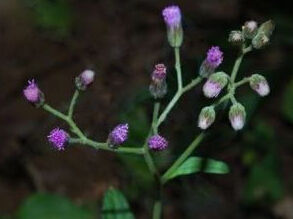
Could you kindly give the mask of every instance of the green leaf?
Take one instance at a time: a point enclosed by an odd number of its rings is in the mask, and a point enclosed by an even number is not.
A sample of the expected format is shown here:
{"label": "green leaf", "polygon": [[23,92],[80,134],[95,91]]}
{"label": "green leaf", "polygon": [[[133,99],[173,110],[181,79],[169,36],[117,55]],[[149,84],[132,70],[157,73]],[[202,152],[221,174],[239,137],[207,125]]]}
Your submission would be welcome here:
{"label": "green leaf", "polygon": [[24,201],[19,210],[17,218],[22,219],[30,219],[35,218],[50,219],[54,218],[55,219],[93,219],[94,217],[92,213],[75,205],[69,200],[67,198],[56,195],[48,194],[34,194]]}
{"label": "green leaf", "polygon": [[291,80],[291,81],[288,85],[286,89],[283,97],[282,112],[285,117],[291,122],[293,123],[293,80]]}
{"label": "green leaf", "polygon": [[169,176],[168,175],[168,179],[171,179],[181,175],[186,175],[194,173],[201,172],[216,174],[225,174],[229,172],[229,168],[227,164],[221,161],[219,161],[211,159],[207,159],[199,157],[190,157]]}
{"label": "green leaf", "polygon": [[103,201],[102,215],[102,219],[134,219],[134,215],[131,213],[128,202],[127,201],[123,194],[118,190],[113,188],[111,188],[106,191]]}

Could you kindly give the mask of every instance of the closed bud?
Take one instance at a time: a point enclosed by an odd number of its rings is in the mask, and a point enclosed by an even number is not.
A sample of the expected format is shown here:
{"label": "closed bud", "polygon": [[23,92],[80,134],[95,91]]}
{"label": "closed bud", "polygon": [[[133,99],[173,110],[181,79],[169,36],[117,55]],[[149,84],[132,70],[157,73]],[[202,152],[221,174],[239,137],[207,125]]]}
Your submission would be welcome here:
{"label": "closed bud", "polygon": [[212,74],[208,79],[206,83],[204,84],[203,88],[203,92],[206,97],[210,98],[217,97],[223,88],[227,85],[228,81],[228,77],[226,73],[222,72],[219,72]]}
{"label": "closed bud", "polygon": [[254,38],[256,36],[258,29],[258,27],[257,22],[253,21],[247,21],[242,28],[242,31],[245,38],[250,39]]}
{"label": "closed bud", "polygon": [[256,49],[260,49],[267,45],[269,42],[269,38],[268,36],[263,33],[265,32],[261,32],[259,33],[253,38],[252,43],[253,47]]}
{"label": "closed bud", "polygon": [[235,103],[237,104],[233,104],[230,108],[229,114],[229,118],[231,125],[233,128],[233,129],[237,131],[242,129],[243,128],[245,123],[246,115],[245,109],[243,105],[239,103]]}
{"label": "closed bud", "polygon": [[266,78],[261,75],[257,74],[253,74],[250,78],[250,87],[254,90],[261,96],[265,96],[269,94],[270,90],[270,88],[266,79]]}
{"label": "closed bud", "polygon": [[241,31],[231,31],[229,35],[228,42],[229,42],[235,45],[241,45],[244,41],[244,37]]}
{"label": "closed bud", "polygon": [[166,95],[167,91],[167,85],[166,80],[167,70],[165,65],[163,64],[156,64],[151,76],[151,80],[152,80],[150,85],[149,90],[152,96],[157,99],[158,98],[162,98]]}
{"label": "closed bud", "polygon": [[95,72],[91,70],[87,70],[83,71],[77,78],[76,76],[75,82],[77,89],[84,91],[85,90],[89,87],[88,86],[92,84],[94,80],[95,74]]}
{"label": "closed bud", "polygon": [[216,115],[215,111],[213,106],[207,106],[209,107],[204,107],[201,111],[199,115],[198,122],[198,127],[204,130],[211,126],[211,124],[215,121]]}
{"label": "closed bud", "polygon": [[262,32],[269,38],[270,38],[275,28],[275,25],[273,21],[271,20],[265,22],[259,27],[258,32],[258,33]]}
{"label": "closed bud", "polygon": [[171,6],[169,6],[165,8],[162,12],[163,17],[167,27],[167,34],[169,43],[171,47],[180,47],[183,41],[183,31],[181,21],[181,12],[179,7],[175,5]]}

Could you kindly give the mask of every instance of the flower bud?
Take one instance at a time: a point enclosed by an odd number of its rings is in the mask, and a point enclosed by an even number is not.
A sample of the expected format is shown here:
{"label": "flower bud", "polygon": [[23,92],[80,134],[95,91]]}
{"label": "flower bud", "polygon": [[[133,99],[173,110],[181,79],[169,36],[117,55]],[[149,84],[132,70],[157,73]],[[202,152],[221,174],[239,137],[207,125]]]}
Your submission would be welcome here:
{"label": "flower bud", "polygon": [[258,26],[257,22],[253,21],[247,21],[242,28],[242,30],[244,37],[248,39],[252,39],[256,35],[258,30]]}
{"label": "flower bud", "polygon": [[158,135],[151,136],[148,140],[148,147],[152,150],[156,151],[160,151],[165,150],[168,146],[168,141],[163,137],[157,134]]}
{"label": "flower bud", "polygon": [[269,38],[270,38],[275,28],[275,25],[273,21],[271,20],[265,22],[259,27],[258,32],[258,33],[262,32]]}
{"label": "flower bud", "polygon": [[213,106],[207,106],[209,107],[204,107],[201,111],[199,115],[198,122],[198,127],[205,130],[206,129],[211,126],[211,125],[215,120],[216,114]]}
{"label": "flower bud", "polygon": [[270,88],[266,79],[261,75],[257,74],[253,74],[250,78],[250,87],[254,90],[261,96],[265,96],[269,94],[270,90]]}
{"label": "flower bud", "polygon": [[87,70],[83,71],[77,78],[76,76],[75,82],[77,89],[82,90],[82,91],[86,90],[89,85],[93,83],[95,75],[95,72],[91,70]]}
{"label": "flower bud", "polygon": [[43,104],[45,100],[44,98],[44,94],[42,92],[39,88],[37,84],[33,78],[32,80],[28,81],[28,86],[23,90],[23,94],[27,100],[28,101],[36,106],[39,106]]}
{"label": "flower bud", "polygon": [[151,77],[152,81],[150,85],[149,90],[151,94],[154,98],[162,98],[166,95],[167,91],[167,87],[166,78],[167,70],[165,65],[163,64],[156,64],[154,70],[152,73]]}
{"label": "flower bud", "polygon": [[260,49],[267,45],[269,42],[269,37],[263,32],[259,32],[252,40],[252,44],[255,49]]}
{"label": "flower bud", "polygon": [[64,149],[68,142],[69,138],[69,136],[67,132],[62,129],[58,128],[54,128],[47,137],[49,142],[53,145],[52,146],[58,150],[64,150]]}
{"label": "flower bud", "polygon": [[162,15],[163,17],[167,27],[167,34],[169,43],[171,47],[180,47],[183,41],[183,33],[181,21],[181,12],[179,7],[174,5],[173,6],[169,6],[164,9],[163,8]]}
{"label": "flower bud", "polygon": [[213,73],[214,73],[215,69],[222,63],[223,59],[223,53],[218,46],[213,46],[208,50],[206,59],[205,59],[201,65],[199,72],[200,76],[208,78],[207,77]]}
{"label": "flower bud", "polygon": [[241,45],[244,41],[244,39],[243,35],[241,31],[231,31],[229,35],[228,42],[229,42],[235,45]]}
{"label": "flower bud", "polygon": [[229,114],[229,118],[231,125],[233,128],[233,129],[237,131],[242,129],[243,128],[245,123],[246,115],[245,109],[243,105],[239,103],[235,103],[237,104],[233,104],[230,108]]}
{"label": "flower bud", "polygon": [[108,141],[107,141],[110,147],[117,147],[122,144],[127,140],[128,136],[128,125],[127,123],[125,124],[120,124],[115,127],[111,132],[108,137]]}
{"label": "flower bud", "polygon": [[210,98],[217,97],[223,88],[227,85],[228,81],[228,77],[226,73],[222,72],[218,72],[211,75],[206,82],[203,87],[203,92],[206,97]]}

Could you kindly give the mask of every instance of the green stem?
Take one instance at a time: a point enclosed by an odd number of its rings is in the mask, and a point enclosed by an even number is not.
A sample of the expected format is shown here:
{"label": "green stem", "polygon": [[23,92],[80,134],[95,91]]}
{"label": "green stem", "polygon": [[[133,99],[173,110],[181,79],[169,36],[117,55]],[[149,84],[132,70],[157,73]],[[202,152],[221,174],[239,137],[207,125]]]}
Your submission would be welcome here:
{"label": "green stem", "polygon": [[188,91],[201,82],[203,79],[202,77],[198,76],[198,77],[194,79],[188,84],[184,87],[183,86],[182,93],[184,93]]}
{"label": "green stem", "polygon": [[64,114],[55,109],[49,105],[48,104],[45,104],[41,107],[43,107],[43,109],[47,111],[57,117],[67,122],[68,121],[68,117]]}
{"label": "green stem", "polygon": [[90,146],[96,149],[98,149],[115,152],[120,153],[142,154],[144,154],[144,152],[143,148],[139,147],[140,148],[132,147],[125,147],[111,148],[107,143],[103,143],[97,142],[87,138],[83,139],[77,138],[70,138],[69,143],[74,144],[82,144]]}
{"label": "green stem", "polygon": [[160,103],[158,102],[157,101],[154,105],[153,115],[152,124],[153,133],[156,134],[158,133],[158,128],[156,124],[157,124],[157,121],[160,107]]}
{"label": "green stem", "polygon": [[71,101],[68,112],[68,117],[71,118],[72,118],[74,109],[77,99],[79,95],[79,90],[75,90],[74,94]]}
{"label": "green stem", "polygon": [[235,88],[236,88],[244,84],[249,82],[250,81],[250,77],[247,77],[243,78],[243,79],[239,81],[234,84]]}
{"label": "green stem", "polygon": [[194,140],[187,148],[178,158],[171,166],[163,175],[161,178],[162,185],[163,184],[165,184],[168,180],[169,176],[172,175],[173,172],[189,157],[198,145],[200,144],[203,139],[205,134],[203,132],[199,134]]}
{"label": "green stem", "polygon": [[161,200],[156,200],[153,208],[153,219],[159,219],[161,218],[162,210],[162,204]]}
{"label": "green stem", "polygon": [[181,48],[177,47],[175,49],[174,47],[175,59],[175,67],[177,75],[178,90],[181,90],[182,88],[182,74],[181,69],[180,54],[180,49]]}

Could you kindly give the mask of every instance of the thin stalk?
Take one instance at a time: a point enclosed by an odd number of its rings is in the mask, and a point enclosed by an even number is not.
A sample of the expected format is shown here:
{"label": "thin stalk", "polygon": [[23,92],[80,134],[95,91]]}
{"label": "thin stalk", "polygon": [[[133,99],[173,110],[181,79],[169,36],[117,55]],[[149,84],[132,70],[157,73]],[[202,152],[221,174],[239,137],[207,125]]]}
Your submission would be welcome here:
{"label": "thin stalk", "polygon": [[250,81],[250,77],[246,77],[244,78],[240,81],[239,81],[234,84],[235,88],[236,88],[244,84],[249,82]]}
{"label": "thin stalk", "polygon": [[154,105],[153,115],[152,124],[153,133],[156,134],[158,133],[158,128],[156,124],[157,124],[157,121],[160,107],[160,103],[158,102],[157,101]]}
{"label": "thin stalk", "polygon": [[124,147],[112,148],[106,143],[97,142],[90,139],[70,138],[69,143],[74,144],[81,144],[90,146],[96,149],[98,149],[115,152],[119,153],[123,153],[140,154],[140,155],[144,154],[144,152],[143,148],[139,147],[140,148],[132,147]]}
{"label": "thin stalk", "polygon": [[42,108],[55,116],[67,122],[68,120],[68,119],[67,115],[64,114],[55,109],[49,105],[48,104],[44,104],[42,107]]}
{"label": "thin stalk", "polygon": [[77,99],[79,95],[79,90],[76,89],[72,98],[69,108],[68,113],[68,117],[71,118],[72,118],[75,105],[77,101]]}
{"label": "thin stalk", "polygon": [[175,67],[177,75],[178,90],[181,90],[182,88],[182,75],[181,68],[180,53],[180,49],[181,48],[177,47],[175,49],[174,47],[175,59]]}
{"label": "thin stalk", "polygon": [[153,208],[153,219],[159,219],[161,218],[162,210],[162,204],[161,200],[156,200]]}
{"label": "thin stalk", "polygon": [[163,184],[165,184],[168,180],[169,176],[172,175],[172,174],[185,160],[192,154],[196,147],[200,144],[203,139],[205,134],[203,132],[199,134],[194,140],[187,148],[177,159],[171,166],[163,175],[161,178],[162,185]]}

